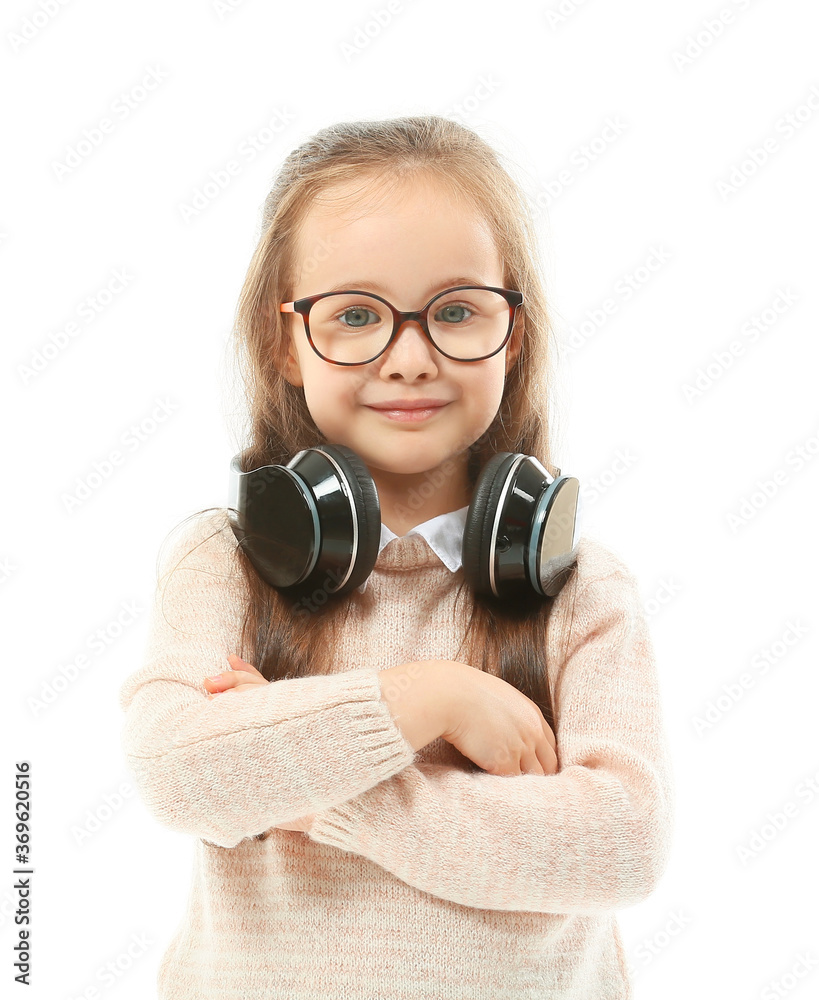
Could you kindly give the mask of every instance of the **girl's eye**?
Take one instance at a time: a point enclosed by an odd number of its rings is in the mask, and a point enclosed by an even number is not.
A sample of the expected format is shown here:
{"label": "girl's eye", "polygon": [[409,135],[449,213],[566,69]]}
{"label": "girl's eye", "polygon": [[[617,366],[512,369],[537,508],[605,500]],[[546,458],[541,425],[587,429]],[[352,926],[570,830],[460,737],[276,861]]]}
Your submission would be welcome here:
{"label": "girl's eye", "polygon": [[435,320],[438,321],[440,317],[447,324],[462,322],[468,316],[462,315],[465,313],[471,313],[471,311],[467,306],[454,303],[449,303],[441,308],[435,315]]}
{"label": "girl's eye", "polygon": [[[367,324],[367,315],[373,318],[369,321],[378,323],[382,320],[379,315],[366,307],[361,306],[359,307],[348,307],[340,314],[339,318],[342,319],[344,325],[359,328]],[[346,317],[351,317],[351,321],[347,321]]]}

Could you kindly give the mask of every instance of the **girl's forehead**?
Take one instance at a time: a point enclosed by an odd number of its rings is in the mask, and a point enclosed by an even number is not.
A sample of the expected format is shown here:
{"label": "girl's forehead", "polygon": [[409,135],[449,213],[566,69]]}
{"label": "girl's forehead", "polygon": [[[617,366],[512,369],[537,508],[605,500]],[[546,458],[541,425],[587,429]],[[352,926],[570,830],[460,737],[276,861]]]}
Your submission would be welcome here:
{"label": "girl's forehead", "polygon": [[475,211],[477,207],[473,199],[454,185],[428,174],[419,173],[398,178],[386,176],[365,177],[334,183],[318,192],[311,202],[305,214],[316,219],[326,217],[353,221],[368,215],[405,210],[408,204],[420,201],[442,203],[462,211],[469,206]]}
{"label": "girl's forehead", "polygon": [[[332,185],[318,193],[303,216],[299,229],[294,264],[299,279],[295,283],[299,294],[306,294],[303,278],[314,292],[331,282],[350,285],[348,274],[367,274],[375,260],[379,263],[379,274],[392,267],[415,274],[421,283],[432,275],[455,273],[467,274],[504,269],[498,257],[497,236],[486,216],[473,201],[450,197],[447,185],[434,178],[414,176],[408,178],[360,178]],[[502,280],[494,274],[478,283],[498,284]]]}

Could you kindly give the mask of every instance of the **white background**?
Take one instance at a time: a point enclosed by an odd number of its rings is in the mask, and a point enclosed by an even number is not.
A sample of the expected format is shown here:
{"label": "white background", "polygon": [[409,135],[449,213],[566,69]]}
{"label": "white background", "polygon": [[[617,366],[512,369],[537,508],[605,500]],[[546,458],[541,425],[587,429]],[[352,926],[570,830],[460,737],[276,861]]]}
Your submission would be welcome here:
{"label": "white background", "polygon": [[[148,609],[161,540],[187,513],[226,503],[228,461],[238,449],[228,343],[237,296],[254,245],[262,202],[282,157],[319,128],[336,121],[432,112],[459,118],[506,155],[539,212],[547,285],[561,343],[558,464],[585,484],[585,526],[621,556],[638,576],[654,638],[677,786],[674,854],[653,897],[618,914],[639,998],[817,996],[819,947],[816,905],[819,786],[816,710],[816,511],[819,452],[817,393],[817,174],[819,142],[818,12],[810,0],[660,4],[646,0],[528,3],[394,3],[383,27],[373,17],[387,2],[326,4],[110,2],[55,2],[51,17],[38,2],[5,3],[2,15],[2,383],[5,527],[1,542],[6,689],[0,912],[4,994],[11,971],[14,761],[29,759],[33,767],[34,984],[29,996],[73,999],[96,985],[101,965],[119,962],[118,981],[100,997],[153,997],[156,968],[184,909],[193,843],[154,822],[136,795],[120,749],[120,684],[140,664],[148,617],[126,608]],[[254,137],[259,153],[189,220],[181,210]],[[60,177],[57,167],[106,116],[116,127]],[[117,448],[125,459],[72,509],[66,501]],[[111,115],[123,92],[138,105],[122,120]],[[123,447],[133,425],[143,429],[139,448]],[[117,271],[130,277],[116,295],[106,292]],[[89,297],[111,299],[87,321]],[[607,298],[615,305],[601,324],[592,319]],[[100,629],[105,651],[91,652],[87,640]],[[70,664],[85,651],[88,665],[72,674]],[[162,77],[152,90],[139,90],[151,73]],[[160,400],[172,411],[151,421]]]}

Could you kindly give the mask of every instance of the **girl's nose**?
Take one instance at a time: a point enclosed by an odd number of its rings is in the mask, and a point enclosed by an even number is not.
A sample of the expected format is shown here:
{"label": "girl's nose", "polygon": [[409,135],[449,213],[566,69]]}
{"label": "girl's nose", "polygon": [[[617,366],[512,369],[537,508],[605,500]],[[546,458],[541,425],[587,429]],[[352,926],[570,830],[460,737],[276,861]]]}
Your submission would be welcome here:
{"label": "girl's nose", "polygon": [[434,354],[438,353],[416,321],[406,321],[399,329],[394,340],[384,354],[382,371],[400,370],[406,377],[417,377],[418,371],[434,370],[437,364]]}

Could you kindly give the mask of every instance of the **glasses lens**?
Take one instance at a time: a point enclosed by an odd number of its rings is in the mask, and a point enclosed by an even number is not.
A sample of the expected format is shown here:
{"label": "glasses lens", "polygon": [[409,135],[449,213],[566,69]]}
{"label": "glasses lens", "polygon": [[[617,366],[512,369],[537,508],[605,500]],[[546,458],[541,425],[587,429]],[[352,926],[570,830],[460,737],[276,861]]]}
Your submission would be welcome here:
{"label": "glasses lens", "polygon": [[332,293],[314,303],[309,314],[310,333],[315,346],[322,355],[329,360],[344,363],[362,363],[377,355],[385,346],[392,331],[393,317],[389,309],[383,302],[364,294]]}
{"label": "glasses lens", "polygon": [[429,310],[428,323],[431,337],[437,346],[445,353],[456,359],[467,360],[482,358],[495,352],[505,340],[510,324],[510,311],[506,299],[498,293],[485,289],[462,289],[446,292],[432,303]]}
{"label": "glasses lens", "polygon": [[[344,363],[364,363],[379,354],[385,347],[392,332],[393,316],[386,304],[368,295],[342,292],[328,295],[314,303],[309,314],[310,333],[316,348],[328,360]],[[509,327],[509,307],[505,298],[498,293],[484,289],[463,289],[444,293],[431,304],[428,315],[428,323],[431,337],[440,350],[456,359],[467,360],[482,358],[498,350],[507,335]]]}

